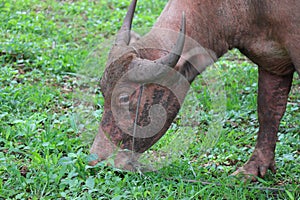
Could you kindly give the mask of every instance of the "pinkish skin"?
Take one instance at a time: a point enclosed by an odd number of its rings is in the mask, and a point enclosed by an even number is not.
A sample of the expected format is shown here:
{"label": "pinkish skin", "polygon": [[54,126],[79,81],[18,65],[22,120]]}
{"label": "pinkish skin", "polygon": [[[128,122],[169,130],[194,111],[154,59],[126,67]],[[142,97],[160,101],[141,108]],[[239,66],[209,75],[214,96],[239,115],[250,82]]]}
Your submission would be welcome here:
{"label": "pinkish skin", "polygon": [[[153,28],[148,34],[129,46],[129,36],[118,36],[117,43],[111,51],[105,72],[101,82],[101,86],[105,101],[104,112],[98,133],[91,148],[91,153],[97,155],[98,159],[90,163],[94,164],[109,157],[115,153],[115,166],[130,170],[135,170],[133,164],[139,155],[148,149],[162,137],[169,127],[179,111],[181,104],[188,89],[188,85],[183,81],[179,84],[173,81],[169,81],[173,76],[171,71],[156,72],[139,70],[135,75],[145,78],[145,82],[138,78],[129,78],[133,74],[129,71],[140,64],[147,67],[162,66],[152,60],[163,58],[176,42],[177,33],[181,28],[182,24],[181,20],[183,11],[185,13],[186,25],[184,47],[179,60],[175,58],[176,64],[170,67],[180,73],[189,83],[210,64],[215,61],[230,49],[237,48],[259,66],[258,114],[259,122],[259,129],[256,147],[248,162],[236,171],[234,175],[241,173],[253,177],[264,177],[268,169],[275,173],[275,149],[279,124],[285,110],[294,72],[300,72],[300,1],[294,0],[244,1],[240,0],[230,1],[218,0],[214,1],[198,0],[173,0],[168,2]],[[145,132],[149,136],[141,137],[133,137],[135,119],[138,128],[142,130],[156,121],[158,128],[156,134]],[[151,107],[158,104],[164,109],[163,116],[151,114]],[[131,27],[131,23],[127,16],[121,32],[128,31]],[[172,90],[176,87],[180,88],[181,93],[179,99],[177,93]],[[127,78],[123,80],[124,74],[129,74]],[[130,93],[126,93],[126,89],[131,88]],[[128,110],[123,119],[124,110]],[[140,105],[137,110],[138,100]],[[122,78],[122,84],[118,84]],[[158,124],[161,120],[164,124]],[[192,50],[196,49],[196,53]]]}

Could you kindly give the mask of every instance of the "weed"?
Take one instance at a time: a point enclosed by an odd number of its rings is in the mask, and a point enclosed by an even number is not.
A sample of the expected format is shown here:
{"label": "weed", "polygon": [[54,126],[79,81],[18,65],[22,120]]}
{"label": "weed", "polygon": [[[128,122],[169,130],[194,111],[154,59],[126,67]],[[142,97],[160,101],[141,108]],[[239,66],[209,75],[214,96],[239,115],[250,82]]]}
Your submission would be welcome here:
{"label": "weed", "polygon": [[[1,0],[0,5],[0,127],[0,199],[171,199],[295,199],[299,198],[300,169],[299,162],[299,117],[299,80],[295,78],[286,114],[280,126],[279,139],[276,152],[278,171],[276,175],[268,174],[266,178],[255,184],[245,184],[239,180],[228,176],[237,166],[241,166],[249,157],[254,147],[257,129],[256,103],[257,75],[256,67],[235,50],[226,55],[217,63],[197,79],[192,86],[191,94],[187,98],[184,108],[166,135],[151,150],[169,149],[174,141],[184,141],[180,134],[189,133],[188,147],[176,152],[168,163],[156,172],[149,172],[142,174],[125,172],[107,167],[104,162],[92,167],[86,164],[90,158],[89,149],[94,136],[103,111],[103,98],[99,91],[99,79],[104,68],[110,40],[119,28],[126,11],[129,1],[99,1],[83,0],[75,1]],[[139,1],[133,26],[150,28],[167,1]],[[208,140],[203,143],[203,134],[219,132],[218,140]],[[213,110],[221,108],[224,112],[216,119]],[[224,91],[221,99],[215,98],[218,90]],[[209,126],[217,121],[222,126]]]}

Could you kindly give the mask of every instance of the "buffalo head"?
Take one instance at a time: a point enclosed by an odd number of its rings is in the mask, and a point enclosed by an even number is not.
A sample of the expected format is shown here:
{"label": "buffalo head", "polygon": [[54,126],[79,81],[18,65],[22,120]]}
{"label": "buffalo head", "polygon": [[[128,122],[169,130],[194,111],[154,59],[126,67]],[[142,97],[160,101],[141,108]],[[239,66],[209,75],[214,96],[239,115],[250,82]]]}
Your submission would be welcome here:
{"label": "buffalo head", "polygon": [[185,14],[182,15],[181,29],[173,48],[169,53],[156,59],[151,60],[140,56],[138,51],[135,47],[130,45],[130,34],[131,26],[137,0],[133,0],[120,30],[117,35],[115,43],[110,52],[105,72],[101,80],[101,89],[105,100],[104,107],[104,111],[98,134],[95,139],[90,152],[97,155],[97,159],[91,163],[94,164],[109,157],[112,157],[117,167],[121,167],[128,170],[134,170],[134,164],[139,154],[144,152],[160,139],[169,127],[178,112],[189,87],[189,82],[178,72],[174,68],[178,62],[181,56],[185,42]]}

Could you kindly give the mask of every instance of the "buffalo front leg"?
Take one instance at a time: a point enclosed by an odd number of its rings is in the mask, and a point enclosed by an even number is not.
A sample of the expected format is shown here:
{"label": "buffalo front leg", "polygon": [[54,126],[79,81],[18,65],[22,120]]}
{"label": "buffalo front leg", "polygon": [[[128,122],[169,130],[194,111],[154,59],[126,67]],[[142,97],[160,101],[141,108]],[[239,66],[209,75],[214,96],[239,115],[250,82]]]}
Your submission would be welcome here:
{"label": "buffalo front leg", "polygon": [[269,168],[274,174],[276,172],[275,165],[275,150],[279,125],[282,117],[286,109],[286,107],[288,96],[290,90],[293,77],[293,73],[283,76],[274,75],[269,72],[259,68],[258,98],[258,111],[259,129],[256,146],[252,155],[245,165],[232,174],[235,175],[240,173],[243,174],[248,178],[251,178],[255,182],[257,176],[260,177],[264,177]]}

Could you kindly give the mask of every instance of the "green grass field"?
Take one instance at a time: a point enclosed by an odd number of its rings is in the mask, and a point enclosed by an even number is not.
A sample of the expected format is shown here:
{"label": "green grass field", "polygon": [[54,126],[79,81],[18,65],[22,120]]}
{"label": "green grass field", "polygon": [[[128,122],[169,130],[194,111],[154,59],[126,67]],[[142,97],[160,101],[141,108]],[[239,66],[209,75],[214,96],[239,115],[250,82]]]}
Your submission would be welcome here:
{"label": "green grass field", "polygon": [[[259,179],[258,183],[245,183],[238,178],[228,176],[249,158],[254,147],[258,128],[256,108],[257,67],[246,59],[236,50],[228,53],[196,80],[180,114],[166,135],[148,153],[158,151],[171,153],[167,160],[161,159],[153,163],[159,166],[158,171],[143,173],[130,173],[107,167],[106,163],[101,163],[93,167],[87,165],[90,158],[89,150],[100,121],[103,110],[103,99],[98,86],[112,40],[126,12],[129,1],[73,0],[1,0],[0,5],[0,156],[0,199],[171,199],[286,199],[295,200],[300,198],[300,121],[300,81],[296,76],[286,113],[281,124],[276,152],[277,172],[275,176],[269,172],[264,180]],[[167,1],[152,1],[139,1],[133,27],[137,29],[149,30]],[[183,144],[185,148],[176,148]]]}

